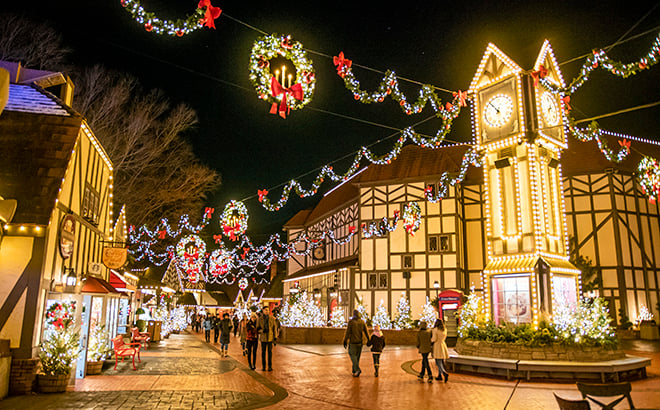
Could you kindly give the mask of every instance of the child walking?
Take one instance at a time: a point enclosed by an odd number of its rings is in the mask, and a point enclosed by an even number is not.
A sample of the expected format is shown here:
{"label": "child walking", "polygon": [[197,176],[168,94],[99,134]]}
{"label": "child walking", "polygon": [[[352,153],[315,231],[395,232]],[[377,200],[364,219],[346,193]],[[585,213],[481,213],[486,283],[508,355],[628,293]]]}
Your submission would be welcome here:
{"label": "child walking", "polygon": [[384,347],[385,347],[385,340],[379,326],[375,325],[370,339],[367,343],[367,346],[371,346],[372,355],[374,368],[375,372],[373,376],[378,377],[379,375],[380,357]]}

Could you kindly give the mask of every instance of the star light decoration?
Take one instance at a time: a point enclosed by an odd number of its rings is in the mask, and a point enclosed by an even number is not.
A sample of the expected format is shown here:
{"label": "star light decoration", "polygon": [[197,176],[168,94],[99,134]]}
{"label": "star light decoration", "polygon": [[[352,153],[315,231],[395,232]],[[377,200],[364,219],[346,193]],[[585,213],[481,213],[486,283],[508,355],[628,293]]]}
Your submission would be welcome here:
{"label": "star light decoration", "polygon": [[[258,38],[253,45],[249,65],[249,78],[255,88],[259,98],[271,103],[271,114],[279,114],[283,119],[292,110],[301,109],[311,101],[315,87],[315,73],[312,61],[308,57],[301,43],[292,40],[290,36],[274,34]],[[294,80],[290,80],[290,84],[283,84],[287,78],[278,79],[270,70],[270,60],[277,57],[282,57],[292,62],[296,71]]]}
{"label": "star light decoration", "polygon": [[155,13],[146,11],[138,0],[121,0],[120,3],[131,15],[135,21],[144,26],[146,31],[161,34],[167,34],[173,36],[181,37],[203,27],[215,28],[214,20],[218,18],[222,12],[221,8],[212,6],[210,0],[200,0],[197,7],[193,13],[182,19],[172,21],[159,18]]}

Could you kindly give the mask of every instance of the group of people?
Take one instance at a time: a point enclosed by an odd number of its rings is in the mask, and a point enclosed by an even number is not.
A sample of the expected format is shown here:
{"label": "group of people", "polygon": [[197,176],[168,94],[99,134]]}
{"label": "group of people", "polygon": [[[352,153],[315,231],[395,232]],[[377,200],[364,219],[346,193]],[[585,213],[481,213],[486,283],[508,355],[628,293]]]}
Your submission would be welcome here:
{"label": "group of people", "polygon": [[[379,326],[375,325],[370,336],[366,324],[360,317],[359,311],[355,310],[348,324],[343,341],[344,348],[347,349],[352,363],[352,377],[359,377],[361,373],[359,363],[363,345],[370,346],[372,355],[375,377],[379,377],[380,357],[386,344],[385,339]],[[422,357],[422,369],[417,379],[424,382],[424,374],[428,373],[428,383],[432,383],[433,378],[429,362],[429,353],[434,357],[438,371],[437,380],[441,380],[444,376],[444,382],[448,382],[448,373],[445,368],[445,361],[449,356],[448,349],[446,343],[447,332],[442,319],[437,319],[432,330],[428,330],[426,321],[420,321],[420,329],[417,334],[417,341],[416,346]]]}
{"label": "group of people", "polygon": [[228,313],[224,313],[221,319],[220,314],[201,316],[193,316],[191,326],[198,333],[203,328],[206,343],[211,342],[211,330],[213,330],[213,343],[220,343],[221,356],[227,358],[231,332],[233,331],[235,337],[239,335],[243,354],[247,358],[250,369],[256,370],[258,344],[261,342],[262,371],[272,371],[272,356],[273,346],[276,342],[279,334],[279,322],[271,313],[269,307],[264,307],[261,312],[252,312],[249,318],[245,317],[239,319],[236,314],[232,319]]}

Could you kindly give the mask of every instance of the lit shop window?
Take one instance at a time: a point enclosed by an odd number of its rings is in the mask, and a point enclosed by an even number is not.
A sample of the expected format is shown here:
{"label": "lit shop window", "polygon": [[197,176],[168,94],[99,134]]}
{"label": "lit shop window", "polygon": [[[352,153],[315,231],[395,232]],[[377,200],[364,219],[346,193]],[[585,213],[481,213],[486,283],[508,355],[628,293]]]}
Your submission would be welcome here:
{"label": "lit shop window", "polygon": [[520,323],[531,323],[531,313],[529,276],[517,276],[515,277],[501,277],[492,279],[492,288],[494,317],[496,324],[509,323],[519,324]]}

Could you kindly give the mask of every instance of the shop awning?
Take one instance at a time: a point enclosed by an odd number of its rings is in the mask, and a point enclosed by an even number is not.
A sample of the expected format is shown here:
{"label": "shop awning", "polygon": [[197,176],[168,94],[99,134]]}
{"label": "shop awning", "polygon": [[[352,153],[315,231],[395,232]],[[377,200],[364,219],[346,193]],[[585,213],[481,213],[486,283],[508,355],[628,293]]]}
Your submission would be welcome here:
{"label": "shop awning", "polygon": [[134,292],[136,291],[136,287],[127,282],[121,274],[110,271],[109,284],[114,288],[119,291],[125,291]]}
{"label": "shop awning", "polygon": [[94,293],[105,294],[110,293],[119,294],[119,292],[108,282],[100,278],[89,276],[85,280],[83,286],[81,290],[84,293]]}
{"label": "shop awning", "polygon": [[544,255],[545,256],[534,255],[528,255],[512,257],[504,257],[490,261],[484,269],[484,273],[488,275],[503,274],[513,274],[532,273],[536,271],[537,264],[540,263],[548,266],[553,273],[562,273],[577,274],[580,272],[570,261],[562,259],[558,257],[556,258]]}

